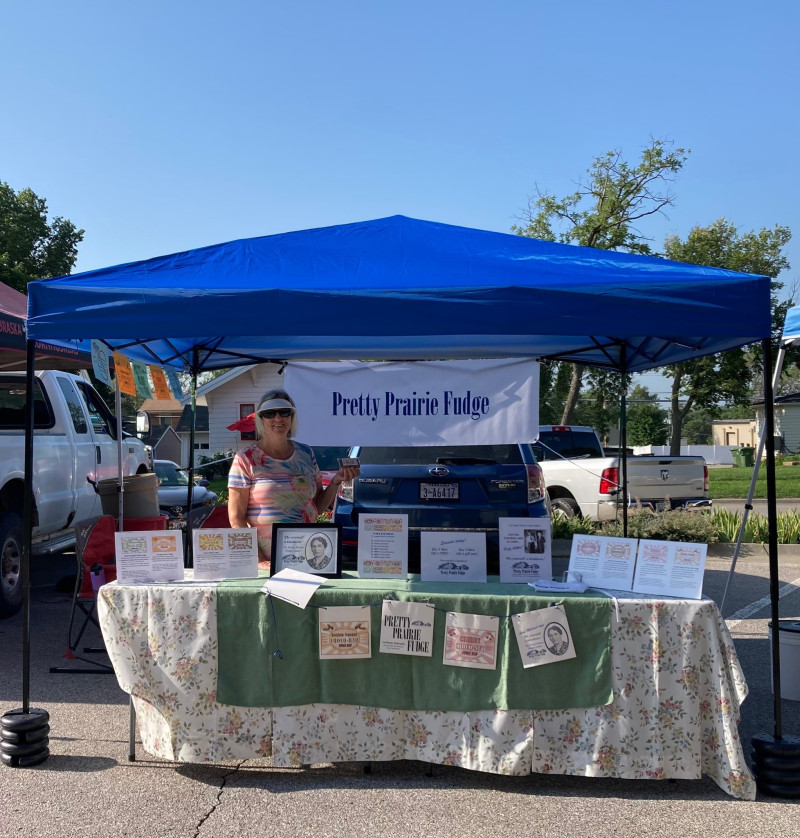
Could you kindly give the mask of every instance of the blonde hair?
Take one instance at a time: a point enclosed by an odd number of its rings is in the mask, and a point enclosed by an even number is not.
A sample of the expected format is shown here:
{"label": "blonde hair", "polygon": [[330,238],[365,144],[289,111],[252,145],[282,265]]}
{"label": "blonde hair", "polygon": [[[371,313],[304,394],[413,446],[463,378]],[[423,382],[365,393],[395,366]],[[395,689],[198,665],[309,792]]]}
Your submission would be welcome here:
{"label": "blonde hair", "polygon": [[[289,402],[295,409],[292,415],[290,424],[289,437],[295,436],[297,431],[297,412],[295,403],[286,391],[281,389],[275,389],[265,392],[259,401],[259,405],[270,399],[283,399]],[[256,436],[260,440],[264,435],[263,419],[257,409],[254,418],[255,422]]]}

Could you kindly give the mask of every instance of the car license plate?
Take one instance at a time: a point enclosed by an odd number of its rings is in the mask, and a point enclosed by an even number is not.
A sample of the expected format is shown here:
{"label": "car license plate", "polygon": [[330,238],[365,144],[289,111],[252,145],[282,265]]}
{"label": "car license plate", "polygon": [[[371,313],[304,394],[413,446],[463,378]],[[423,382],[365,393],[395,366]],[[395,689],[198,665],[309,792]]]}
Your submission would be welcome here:
{"label": "car license plate", "polygon": [[439,483],[421,482],[419,485],[419,496],[420,500],[459,500],[459,483]]}

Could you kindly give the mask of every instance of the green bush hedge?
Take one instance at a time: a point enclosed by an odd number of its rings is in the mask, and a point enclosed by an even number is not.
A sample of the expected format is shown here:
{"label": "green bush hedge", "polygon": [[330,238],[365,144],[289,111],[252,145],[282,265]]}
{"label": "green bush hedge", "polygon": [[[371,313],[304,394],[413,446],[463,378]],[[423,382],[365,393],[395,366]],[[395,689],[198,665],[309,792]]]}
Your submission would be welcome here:
{"label": "green bush hedge", "polygon": [[[718,508],[710,512],[690,511],[679,509],[659,512],[638,508],[629,511],[628,522],[628,537],[700,543],[736,542],[744,513]],[[596,534],[614,536],[623,536],[623,520],[601,524],[578,518],[567,518],[557,512],[553,517],[552,525],[553,539],[568,539],[577,534]],[[778,544],[800,544],[800,514],[795,509],[778,514]],[[766,543],[768,539],[768,526],[766,516],[750,512],[743,538],[743,543]]]}

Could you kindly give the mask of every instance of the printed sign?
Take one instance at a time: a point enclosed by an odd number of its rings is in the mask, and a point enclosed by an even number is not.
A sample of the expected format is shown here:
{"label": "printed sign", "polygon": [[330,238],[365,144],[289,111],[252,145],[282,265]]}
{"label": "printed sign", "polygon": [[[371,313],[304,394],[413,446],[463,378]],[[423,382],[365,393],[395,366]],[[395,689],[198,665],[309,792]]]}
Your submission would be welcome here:
{"label": "printed sign", "polygon": [[636,592],[661,596],[665,595],[701,599],[707,549],[707,544],[660,541],[642,539],[639,543],[639,548],[633,588]]}
{"label": "printed sign", "polygon": [[552,577],[552,547],[550,519],[516,518],[499,518],[499,562],[500,578],[503,583],[527,583]]}
{"label": "printed sign", "polygon": [[424,603],[402,602],[384,599],[381,617],[380,652],[384,653],[423,656],[431,657],[433,648],[434,607]]}
{"label": "printed sign", "polygon": [[183,546],[183,534],[176,530],[166,531],[127,531],[115,533],[117,579],[121,584],[136,583],[149,583],[163,581],[178,581],[184,579]]}
{"label": "printed sign", "polygon": [[505,444],[536,439],[538,434],[539,365],[530,359],[432,361],[371,363],[353,361],[302,363],[290,362],[283,376],[303,418],[303,440],[313,445],[380,445]]}
{"label": "printed sign", "polygon": [[162,400],[167,400],[171,399],[171,394],[163,371],[161,367],[154,365],[149,365],[150,376],[153,383],[153,387],[157,399]]}
{"label": "printed sign", "polygon": [[523,667],[528,668],[574,658],[576,655],[566,614],[562,606],[553,606],[548,608],[512,615],[512,622],[514,626]]}
{"label": "printed sign", "polygon": [[94,374],[97,379],[108,386],[112,386],[109,364],[109,356],[108,349],[102,342],[93,339],[91,343],[92,365]]}
{"label": "printed sign", "polygon": [[132,361],[131,366],[138,395],[143,398],[151,398],[152,394],[146,365],[140,362]]}
{"label": "printed sign", "polygon": [[120,392],[133,396],[137,395],[133,373],[129,359],[125,356],[115,351],[113,353],[115,372]]}
{"label": "printed sign", "polygon": [[165,372],[170,388],[175,399],[180,400],[184,394],[180,379],[176,371],[171,368],[167,368]]}
{"label": "printed sign", "polygon": [[499,626],[499,617],[450,612],[446,613],[445,640],[443,658],[443,664],[447,665],[481,669],[496,669]]}
{"label": "printed sign", "polygon": [[257,532],[254,528],[235,529],[231,528],[211,529],[200,528],[192,530],[194,579],[200,581],[234,578],[253,578],[258,576],[258,557]]}
{"label": "printed sign", "polygon": [[408,570],[408,514],[389,515],[361,514],[358,520],[358,537],[357,570],[360,578],[385,578],[406,577]]}
{"label": "printed sign", "polygon": [[484,532],[440,531],[421,531],[420,538],[421,581],[469,582],[487,582],[486,537]]}
{"label": "printed sign", "polygon": [[623,538],[580,534],[573,536],[571,552],[568,569],[569,578],[578,579],[594,588],[609,588],[619,590],[631,590],[635,565],[638,540],[633,538]]}
{"label": "printed sign", "polygon": [[319,608],[319,659],[371,658],[371,608],[367,606],[338,606]]}

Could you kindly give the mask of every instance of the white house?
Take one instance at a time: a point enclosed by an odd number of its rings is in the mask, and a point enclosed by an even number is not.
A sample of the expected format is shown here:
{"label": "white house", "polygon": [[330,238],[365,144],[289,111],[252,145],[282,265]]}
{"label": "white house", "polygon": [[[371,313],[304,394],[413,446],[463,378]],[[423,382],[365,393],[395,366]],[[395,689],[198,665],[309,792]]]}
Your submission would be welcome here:
{"label": "white house", "polygon": [[[795,393],[774,398],[775,449],[786,454],[795,454],[800,453],[800,393]],[[754,405],[756,410],[756,440],[760,439],[764,420],[763,401]]]}
{"label": "white house", "polygon": [[[281,373],[284,365],[275,363],[266,363],[257,365],[232,369],[197,388],[198,421],[205,412],[207,416],[207,427],[203,428],[199,420],[195,433],[195,464],[199,463],[200,456],[211,456],[217,453],[234,451],[245,446],[247,441],[255,438],[254,434],[228,430],[228,426],[254,412],[262,395],[269,389],[285,387]],[[182,463],[188,463],[189,442],[188,407],[177,430],[182,440]]]}

